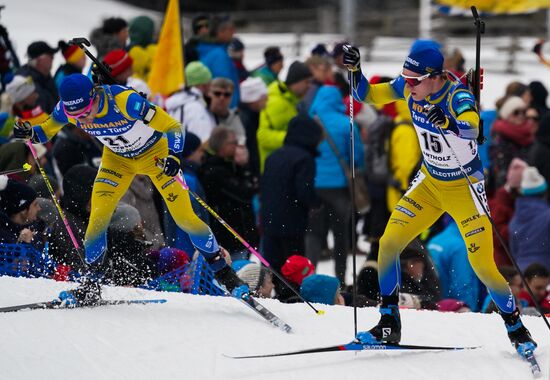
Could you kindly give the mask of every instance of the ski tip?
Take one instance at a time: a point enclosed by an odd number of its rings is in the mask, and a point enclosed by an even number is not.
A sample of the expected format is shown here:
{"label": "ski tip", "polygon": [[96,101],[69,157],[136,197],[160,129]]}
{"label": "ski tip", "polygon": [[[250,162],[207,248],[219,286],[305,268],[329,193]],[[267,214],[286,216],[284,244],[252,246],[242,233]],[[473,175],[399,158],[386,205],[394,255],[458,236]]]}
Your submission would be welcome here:
{"label": "ski tip", "polygon": [[324,315],[325,313],[325,311],[324,310],[320,310],[320,309],[316,311],[316,314],[319,315]]}

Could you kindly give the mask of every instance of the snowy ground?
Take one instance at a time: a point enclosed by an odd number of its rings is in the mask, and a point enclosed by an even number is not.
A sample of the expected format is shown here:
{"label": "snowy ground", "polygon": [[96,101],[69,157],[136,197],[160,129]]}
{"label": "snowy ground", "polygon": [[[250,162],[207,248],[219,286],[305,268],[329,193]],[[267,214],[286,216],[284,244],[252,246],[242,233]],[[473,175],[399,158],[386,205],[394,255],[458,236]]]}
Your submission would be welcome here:
{"label": "snowy ground", "polygon": [[[403,311],[403,343],[418,344],[481,346],[478,350],[449,352],[339,352],[278,358],[238,360],[227,358],[222,354],[256,354],[340,344],[350,341],[353,336],[353,308],[319,305],[327,314],[318,316],[304,304],[285,305],[273,300],[263,300],[264,304],[293,327],[294,333],[288,334],[272,327],[234,299],[169,293],[159,293],[127,288],[105,288],[104,299],[167,298],[167,304],[153,305],[111,306],[93,309],[25,311],[0,315],[0,379],[160,379],[176,378],[193,379],[359,379],[476,379],[515,380],[532,378],[527,364],[516,356],[507,339],[502,322],[497,315],[439,313],[427,311]],[[50,299],[70,285],[43,279],[19,279],[0,276],[0,306],[4,306]],[[543,378],[548,378],[550,334],[540,318],[524,317],[525,322],[539,343],[538,358],[543,370]],[[373,307],[358,310],[359,329],[367,329],[377,321],[378,315]]]}
{"label": "snowy ground", "polygon": [[[506,337],[500,317],[493,315],[469,314],[443,314],[425,311],[403,311],[403,343],[449,345],[482,345],[476,351],[420,353],[394,352],[329,353],[294,357],[238,361],[226,358],[222,354],[264,353],[344,343],[353,338],[353,309],[341,307],[322,307],[327,314],[318,317],[304,304],[288,305],[268,300],[264,303],[294,327],[294,333],[286,334],[271,327],[234,299],[190,296],[181,294],[161,294],[126,288],[107,288],[104,293],[105,298],[166,298],[170,301],[164,305],[118,306],[84,310],[31,311],[0,315],[0,379],[155,379],[160,378],[213,379],[393,379],[531,379],[528,366],[515,356]],[[107,16],[132,17],[143,13],[158,15],[109,0],[47,0],[6,0],[1,22],[7,26],[23,64],[26,46],[34,40],[43,39],[53,45],[60,39],[85,36]],[[549,87],[548,69],[537,63],[529,49],[535,38],[521,39],[524,50],[518,54],[520,74],[509,75],[503,72],[506,58],[499,49],[506,41],[486,41],[481,60],[486,69],[482,103],[489,109],[510,81],[518,79],[524,82],[539,78]],[[32,280],[1,277],[0,282],[0,306],[4,306],[52,299],[68,285],[47,280]],[[367,74],[397,75],[410,44],[409,40],[381,39],[375,46],[371,61],[362,63]],[[251,46],[245,62],[250,69],[260,63],[263,47],[288,41],[284,49],[287,65],[292,62],[292,36],[240,35]],[[549,351],[550,335],[541,319],[526,316],[525,321],[539,343],[538,357],[543,370],[543,378],[549,379],[550,356]],[[371,327],[378,319],[376,309],[359,309],[359,330]],[[473,64],[473,35],[470,40],[449,42],[450,46],[464,48],[468,67]],[[318,272],[333,273],[332,262],[321,262]],[[313,45],[315,40],[310,36],[306,45]],[[54,68],[62,61],[58,56]],[[326,41],[320,35],[316,42]],[[358,268],[364,258],[359,257]]]}

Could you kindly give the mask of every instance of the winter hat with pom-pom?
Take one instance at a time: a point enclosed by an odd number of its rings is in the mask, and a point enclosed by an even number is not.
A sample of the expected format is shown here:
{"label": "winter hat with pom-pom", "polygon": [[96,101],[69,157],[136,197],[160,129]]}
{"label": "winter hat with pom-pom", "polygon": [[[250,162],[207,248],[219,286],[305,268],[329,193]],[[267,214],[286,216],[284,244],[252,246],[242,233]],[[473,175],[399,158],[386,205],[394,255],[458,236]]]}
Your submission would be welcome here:
{"label": "winter hat with pom-pom", "polygon": [[28,209],[31,204],[37,197],[36,192],[28,186],[10,179],[6,176],[0,176],[0,210],[9,216],[14,215],[21,211]]}

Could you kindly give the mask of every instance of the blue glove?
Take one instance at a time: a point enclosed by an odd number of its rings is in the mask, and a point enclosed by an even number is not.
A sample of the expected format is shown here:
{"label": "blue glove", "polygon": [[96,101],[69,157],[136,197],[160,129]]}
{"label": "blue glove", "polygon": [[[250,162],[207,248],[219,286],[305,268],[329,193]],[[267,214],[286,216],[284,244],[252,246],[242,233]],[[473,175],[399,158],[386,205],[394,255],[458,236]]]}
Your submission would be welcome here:
{"label": "blue glove", "polygon": [[32,140],[34,132],[31,123],[27,121],[23,121],[17,120],[14,125],[13,133],[13,137],[18,140]]}
{"label": "blue glove", "polygon": [[247,284],[243,284],[234,288],[231,293],[232,296],[236,298],[241,299],[247,296],[251,293]]}
{"label": "blue glove", "polygon": [[172,152],[170,152],[169,156],[164,159],[164,164],[163,171],[166,175],[171,177],[175,176],[179,173],[180,167],[180,161],[178,157]]}
{"label": "blue glove", "polygon": [[447,118],[447,117],[443,109],[439,105],[434,105],[430,110],[427,115],[427,120],[431,123],[445,130],[449,130],[458,135],[459,131],[457,126],[455,120],[451,118]]}
{"label": "blue glove", "polygon": [[344,53],[343,56],[343,63],[347,66],[350,71],[354,72],[360,70],[360,53],[358,48],[354,46],[348,45],[344,45],[343,48]]}

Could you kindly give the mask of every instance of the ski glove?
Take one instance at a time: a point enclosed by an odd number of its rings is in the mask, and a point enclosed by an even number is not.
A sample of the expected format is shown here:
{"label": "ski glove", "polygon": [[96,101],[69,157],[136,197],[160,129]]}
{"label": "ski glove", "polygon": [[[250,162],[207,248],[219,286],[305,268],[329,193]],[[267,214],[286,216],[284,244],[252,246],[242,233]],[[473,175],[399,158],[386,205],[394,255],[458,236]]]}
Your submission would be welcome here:
{"label": "ski glove", "polygon": [[23,121],[19,120],[15,122],[14,126],[13,135],[15,139],[20,140],[32,140],[34,132],[31,123],[27,121]]}
{"label": "ski glove", "polygon": [[455,120],[451,118],[451,119],[447,118],[443,109],[439,105],[434,105],[430,110],[427,115],[427,120],[431,123],[445,130],[449,130],[458,135],[459,131],[457,126]]}
{"label": "ski glove", "polygon": [[344,45],[343,48],[344,53],[343,56],[343,63],[347,66],[350,71],[354,72],[360,70],[360,53],[358,48],[354,46],[348,45]]}
{"label": "ski glove", "polygon": [[164,159],[164,164],[163,171],[167,176],[171,176],[171,177],[175,176],[179,173],[180,167],[180,161],[178,157],[172,152],[170,152],[169,156]]}

